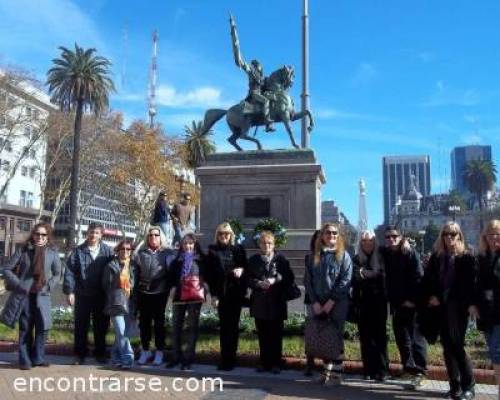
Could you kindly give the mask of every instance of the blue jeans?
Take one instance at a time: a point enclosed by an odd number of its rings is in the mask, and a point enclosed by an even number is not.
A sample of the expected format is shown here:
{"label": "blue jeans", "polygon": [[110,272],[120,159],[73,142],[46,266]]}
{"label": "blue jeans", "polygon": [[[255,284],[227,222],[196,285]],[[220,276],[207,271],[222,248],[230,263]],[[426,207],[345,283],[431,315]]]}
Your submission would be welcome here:
{"label": "blue jeans", "polygon": [[493,364],[500,364],[500,325],[494,325],[492,329],[486,332],[486,338],[488,346],[490,358]]}
{"label": "blue jeans", "polygon": [[169,246],[170,248],[173,244],[174,238],[174,229],[171,221],[170,220],[166,222],[160,222],[159,225],[164,234],[166,238],[168,248]]}
{"label": "blue jeans", "polygon": [[30,366],[43,363],[45,356],[45,342],[48,332],[44,327],[44,323],[41,311],[37,305],[37,293],[32,293],[25,299],[19,322],[19,364],[23,366]]}
{"label": "blue jeans", "polygon": [[112,348],[111,352],[112,362],[114,364],[119,364],[127,366],[132,366],[134,359],[134,354],[129,339],[126,335],[127,326],[129,321],[127,315],[119,315],[111,317],[115,333],[115,341]]}

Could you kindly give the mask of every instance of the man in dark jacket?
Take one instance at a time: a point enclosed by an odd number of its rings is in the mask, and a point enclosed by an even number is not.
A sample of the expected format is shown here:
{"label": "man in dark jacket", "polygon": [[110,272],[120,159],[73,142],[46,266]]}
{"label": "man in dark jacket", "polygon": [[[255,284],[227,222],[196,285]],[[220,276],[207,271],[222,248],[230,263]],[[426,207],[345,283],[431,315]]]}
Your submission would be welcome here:
{"label": "man in dark jacket", "polygon": [[385,230],[385,246],[380,249],[385,270],[386,288],[393,318],[393,328],[397,345],[399,350],[404,372],[411,375],[419,375],[424,373],[426,369],[426,357],[427,344],[424,338],[417,329],[416,318],[416,307],[419,294],[419,288],[423,275],[423,270],[416,252],[403,240],[399,231],[395,226],[387,226]]}
{"label": "man in dark jacket", "polygon": [[109,327],[109,317],[103,313],[106,303],[106,296],[102,286],[102,279],[104,268],[114,255],[111,248],[101,241],[103,230],[103,225],[92,223],[88,228],[85,242],[74,249],[67,260],[63,286],[63,292],[67,295],[68,303],[74,307],[75,328],[74,333],[74,351],[76,356],[75,364],[83,364],[88,351],[87,340],[88,331],[91,317],[93,322],[93,329],[95,346],[94,355],[98,362],[106,362],[105,336]]}

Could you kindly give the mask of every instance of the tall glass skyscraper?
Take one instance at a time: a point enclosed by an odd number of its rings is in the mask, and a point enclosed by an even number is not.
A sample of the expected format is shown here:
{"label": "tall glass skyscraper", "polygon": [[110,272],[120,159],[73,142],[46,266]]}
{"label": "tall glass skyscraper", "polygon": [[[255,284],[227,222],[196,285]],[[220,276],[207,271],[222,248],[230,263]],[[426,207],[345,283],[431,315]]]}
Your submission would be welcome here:
{"label": "tall glass skyscraper", "polygon": [[389,223],[391,211],[400,195],[403,196],[411,185],[411,174],[415,175],[418,191],[425,196],[430,194],[431,188],[430,165],[430,157],[425,154],[420,156],[389,156],[383,157],[382,163],[383,171],[383,186],[384,208],[384,224]]}
{"label": "tall glass skyscraper", "polygon": [[465,171],[467,163],[473,160],[485,160],[492,161],[492,151],[490,145],[470,145],[468,146],[455,147],[451,153],[451,189],[464,194],[468,192],[463,175]]}

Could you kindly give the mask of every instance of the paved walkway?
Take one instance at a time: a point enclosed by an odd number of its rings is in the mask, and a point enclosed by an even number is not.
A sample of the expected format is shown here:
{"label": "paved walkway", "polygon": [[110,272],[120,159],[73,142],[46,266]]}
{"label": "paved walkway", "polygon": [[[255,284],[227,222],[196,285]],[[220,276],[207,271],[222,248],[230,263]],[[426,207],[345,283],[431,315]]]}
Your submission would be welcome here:
{"label": "paved walkway", "polygon": [[[77,400],[90,399],[195,399],[262,400],[281,399],[382,400],[398,399],[415,400],[434,400],[441,399],[448,388],[446,382],[426,381],[418,391],[406,390],[402,382],[392,381],[386,384],[378,384],[361,380],[354,376],[346,376],[344,384],[339,387],[324,387],[315,381],[318,377],[306,378],[298,371],[285,371],[278,375],[256,373],[253,369],[241,368],[225,373],[218,372],[213,366],[195,365],[193,371],[185,372],[150,366],[138,367],[128,371],[120,371],[107,366],[96,365],[70,366],[71,358],[58,356],[47,356],[51,366],[47,368],[35,368],[29,371],[21,371],[16,366],[17,353],[0,353],[0,400],[23,399],[41,399],[46,400],[73,399]],[[497,387],[478,384],[476,399],[483,400],[489,399],[496,400]],[[51,391],[37,391],[44,386]],[[33,391],[29,392],[30,378]],[[211,382],[209,378],[221,378]],[[213,382],[216,390],[211,391]],[[219,389],[222,381],[223,392]]]}

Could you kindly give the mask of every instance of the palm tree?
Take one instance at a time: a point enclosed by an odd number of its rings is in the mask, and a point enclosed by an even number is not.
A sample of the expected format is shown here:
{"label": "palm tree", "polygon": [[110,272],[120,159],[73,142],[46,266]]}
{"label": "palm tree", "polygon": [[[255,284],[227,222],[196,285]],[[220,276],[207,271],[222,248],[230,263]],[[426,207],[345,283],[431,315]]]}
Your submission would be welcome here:
{"label": "palm tree", "polygon": [[[205,129],[203,120],[197,122],[193,120],[190,126],[186,125],[184,129],[185,133],[185,143],[186,161],[189,167],[194,169],[202,164],[206,159],[207,155],[216,152],[216,146],[210,138],[214,131]],[[200,214],[199,203],[196,208],[196,227],[199,227],[199,216]],[[195,187],[198,188],[199,184],[198,178],[195,174]]]}
{"label": "palm tree", "polygon": [[52,60],[53,66],[47,73],[47,82],[52,101],[58,103],[64,112],[75,111],[70,194],[70,216],[67,248],[74,246],[76,233],[75,228],[77,221],[80,165],[80,139],[83,113],[88,110],[93,112],[97,115],[108,108],[109,100],[109,93],[115,90],[113,82],[109,76],[111,63],[107,58],[96,55],[96,49],[92,48],[86,50],[76,44],[74,51],[64,47],[58,47],[61,51],[60,57]]}
{"label": "palm tree", "polygon": [[191,126],[186,125],[184,129],[185,133],[185,140],[187,163],[190,168],[195,168],[202,164],[206,159],[207,155],[215,152],[216,148],[213,142],[210,138],[214,131],[205,129],[203,121],[199,121],[197,122],[193,120]]}
{"label": "palm tree", "polygon": [[487,191],[492,189],[496,181],[496,166],[492,161],[479,159],[475,160],[472,160],[467,163],[464,174],[464,180],[469,191],[475,195],[479,206],[480,214],[480,229],[482,232],[483,226],[483,214],[484,196],[487,192]]}

